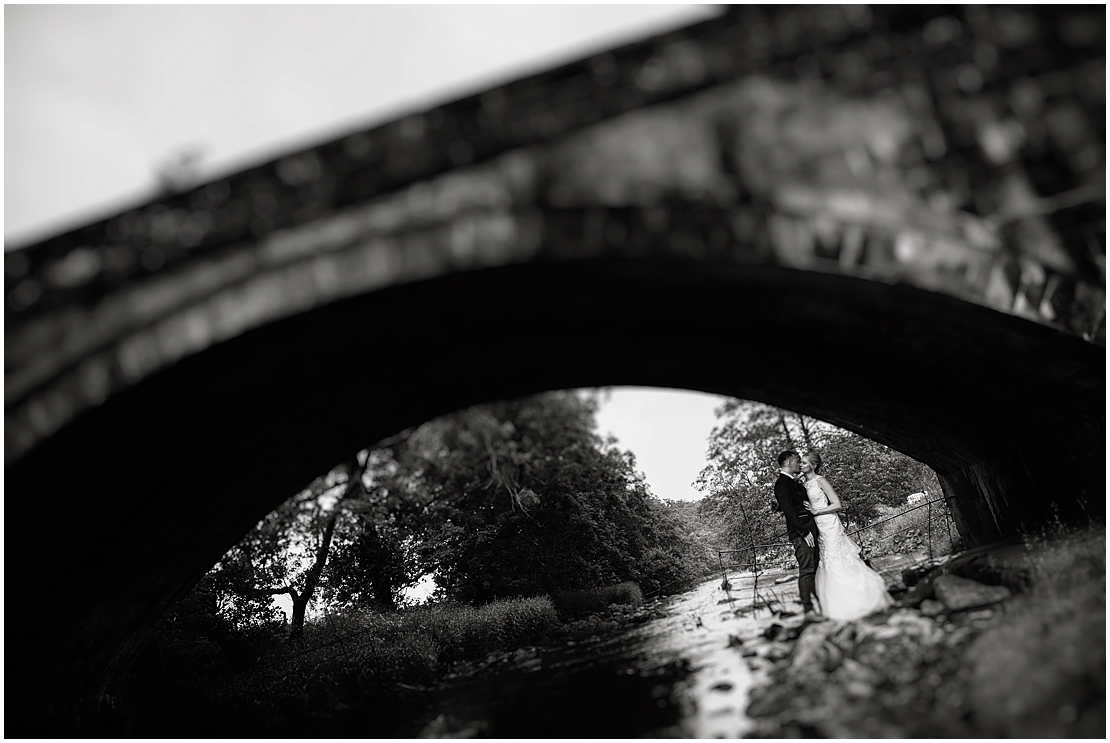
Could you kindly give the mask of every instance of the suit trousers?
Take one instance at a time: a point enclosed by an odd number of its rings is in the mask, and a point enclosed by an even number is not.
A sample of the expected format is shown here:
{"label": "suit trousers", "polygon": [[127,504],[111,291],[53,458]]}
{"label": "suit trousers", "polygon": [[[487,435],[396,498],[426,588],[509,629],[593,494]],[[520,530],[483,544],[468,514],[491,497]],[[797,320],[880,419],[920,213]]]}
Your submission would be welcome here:
{"label": "suit trousers", "polygon": [[799,536],[791,539],[799,566],[799,577],[798,581],[800,600],[805,611],[811,611],[813,607],[812,599],[815,594],[815,574],[819,560],[819,551],[816,546],[816,535],[814,539],[814,546],[810,547],[806,542],[804,536]]}

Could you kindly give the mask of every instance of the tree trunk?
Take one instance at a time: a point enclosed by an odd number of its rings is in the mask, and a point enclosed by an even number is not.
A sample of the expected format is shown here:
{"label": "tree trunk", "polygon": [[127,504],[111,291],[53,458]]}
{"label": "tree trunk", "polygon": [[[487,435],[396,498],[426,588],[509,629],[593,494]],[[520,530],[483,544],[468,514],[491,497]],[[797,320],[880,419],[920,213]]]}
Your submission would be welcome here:
{"label": "tree trunk", "polygon": [[797,451],[786,422],[784,412],[780,409],[776,409],[778,414],[778,419],[786,437],[789,449]]}
{"label": "tree trunk", "polygon": [[811,451],[815,448],[812,441],[809,428],[803,415],[795,414],[798,420],[803,436],[807,451]]}
{"label": "tree trunk", "polygon": [[340,506],[345,499],[362,491],[362,479],[366,465],[359,465],[356,458],[351,467],[351,473],[344,490],[325,522],[325,528],[312,566],[306,574],[303,586],[300,593],[289,591],[293,598],[293,607],[289,639],[297,639],[302,635],[306,609],[313,596],[326,563],[340,511]]}

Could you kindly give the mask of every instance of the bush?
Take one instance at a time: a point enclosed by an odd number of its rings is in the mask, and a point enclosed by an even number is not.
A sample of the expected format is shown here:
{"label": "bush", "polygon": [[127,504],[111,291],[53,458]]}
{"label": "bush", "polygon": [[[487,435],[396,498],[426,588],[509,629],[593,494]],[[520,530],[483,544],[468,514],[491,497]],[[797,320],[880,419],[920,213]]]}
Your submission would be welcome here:
{"label": "bush", "polygon": [[480,658],[496,650],[512,649],[539,641],[560,622],[550,599],[545,597],[501,599],[479,607],[444,604],[413,608],[396,616],[402,617],[408,632],[425,632],[432,636],[442,649],[445,661]]}
{"label": "bush", "polygon": [[955,551],[954,541],[957,536],[955,526],[950,521],[943,503],[934,502],[932,508],[921,507],[921,504],[908,504],[896,509],[885,509],[878,525],[865,528],[857,534],[854,525],[848,528],[851,537],[869,557],[905,554],[930,550],[931,545],[933,555],[945,555]]}
{"label": "bush", "polygon": [[280,644],[259,665],[273,664],[275,683],[293,688],[313,685],[322,677],[338,680],[351,674],[363,680],[370,677],[382,683],[431,683],[444,665],[460,660],[479,659],[497,650],[507,650],[542,641],[560,622],[551,601],[546,597],[499,600],[480,607],[440,604],[387,613],[365,610],[333,615],[306,626],[303,640],[297,645]]}
{"label": "bush", "polygon": [[605,610],[609,606],[621,604],[639,608],[643,603],[643,595],[638,585],[632,581],[619,584],[584,590],[560,592],[553,595],[552,599],[560,617],[570,619]]}

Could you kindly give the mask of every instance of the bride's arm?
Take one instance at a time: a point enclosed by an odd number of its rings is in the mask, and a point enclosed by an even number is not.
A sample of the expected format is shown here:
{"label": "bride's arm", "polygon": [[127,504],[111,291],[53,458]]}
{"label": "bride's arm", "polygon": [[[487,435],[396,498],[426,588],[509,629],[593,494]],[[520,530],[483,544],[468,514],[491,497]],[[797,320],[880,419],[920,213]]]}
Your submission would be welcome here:
{"label": "bride's arm", "polygon": [[841,500],[829,482],[822,476],[818,476],[818,484],[829,499],[829,506],[813,511],[814,515],[819,515],[838,512],[842,510]]}

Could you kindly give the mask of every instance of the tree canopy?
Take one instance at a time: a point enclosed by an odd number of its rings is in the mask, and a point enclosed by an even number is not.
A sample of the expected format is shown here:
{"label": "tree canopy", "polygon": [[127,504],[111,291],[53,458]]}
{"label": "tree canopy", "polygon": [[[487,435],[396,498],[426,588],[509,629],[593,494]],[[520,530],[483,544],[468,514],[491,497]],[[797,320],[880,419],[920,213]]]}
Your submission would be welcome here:
{"label": "tree canopy", "polygon": [[631,455],[594,434],[598,395],[564,390],[472,407],[430,421],[362,452],[332,470],[267,516],[220,560],[205,582],[227,612],[246,624],[273,621],[272,595],[286,592],[294,601],[293,633],[298,632],[310,601],[332,607],[367,606],[382,610],[397,609],[405,589],[427,574],[434,577],[437,589],[432,599],[477,604],[497,599],[635,581],[647,592],[682,589],[706,567],[686,521],[669,505],[654,497]]}
{"label": "tree canopy", "polygon": [[472,602],[633,580],[651,591],[681,575],[681,548],[673,523],[666,518],[664,506],[650,492],[631,455],[606,444],[593,432],[597,398],[569,392],[555,392],[465,409],[422,426],[398,455],[408,500],[422,511],[413,525],[421,569],[434,574],[443,599]]}

